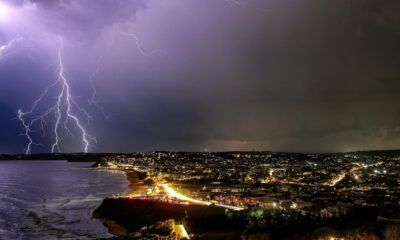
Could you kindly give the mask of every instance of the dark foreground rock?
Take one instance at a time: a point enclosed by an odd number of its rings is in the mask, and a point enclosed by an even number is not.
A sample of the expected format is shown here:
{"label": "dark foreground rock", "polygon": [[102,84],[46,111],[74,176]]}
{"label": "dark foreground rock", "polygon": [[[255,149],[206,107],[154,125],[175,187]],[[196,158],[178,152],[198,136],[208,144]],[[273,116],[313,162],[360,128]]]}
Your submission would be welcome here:
{"label": "dark foreground rock", "polygon": [[149,201],[125,198],[118,199],[105,199],[101,205],[95,210],[94,215],[105,223],[109,228],[111,232],[117,235],[122,236],[130,233],[139,231],[142,227],[154,224],[155,222],[164,221],[171,219],[184,224],[188,232],[196,235],[205,239],[240,239],[240,235],[243,225],[235,221],[226,214],[226,210],[222,208],[214,206],[190,205],[175,204],[171,203]]}

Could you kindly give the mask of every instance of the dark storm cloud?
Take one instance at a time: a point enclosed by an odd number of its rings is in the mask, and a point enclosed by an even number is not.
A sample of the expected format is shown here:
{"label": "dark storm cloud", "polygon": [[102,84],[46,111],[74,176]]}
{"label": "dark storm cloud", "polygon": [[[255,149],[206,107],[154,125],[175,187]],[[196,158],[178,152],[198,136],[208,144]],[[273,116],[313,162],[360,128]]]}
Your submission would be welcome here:
{"label": "dark storm cloud", "polygon": [[[74,42],[92,43],[83,47],[67,43],[65,58],[68,70],[74,80],[74,92],[83,99],[91,94],[87,78],[92,73],[99,54],[104,56],[96,83],[101,104],[112,118],[106,122],[97,111],[96,120],[87,127],[100,140],[94,151],[177,150],[237,150],[340,151],[383,148],[396,148],[400,143],[400,67],[400,24],[398,15],[399,3],[393,0],[378,1],[250,0],[243,7],[235,7],[222,0],[110,1],[37,1],[45,30],[55,34],[61,34]],[[31,67],[24,63],[24,76],[8,72],[6,65],[0,69],[1,79],[8,79],[7,89],[23,93],[33,99],[46,85],[44,79],[50,81],[49,71],[43,67]],[[2,115],[7,116],[24,101],[15,99],[9,103],[2,101]],[[138,47],[148,51],[161,48],[166,53],[145,57],[138,51]],[[99,38],[104,32],[111,31],[114,26],[118,29],[113,42]],[[35,80],[36,92],[18,90],[18,84],[28,84]],[[138,34],[140,45],[133,39],[117,33],[121,30]],[[32,70],[36,71],[33,80],[25,80]],[[8,129],[3,139],[13,137]],[[77,149],[71,142],[70,151]],[[22,147],[23,139],[17,138]],[[14,62],[22,61],[15,57]]]}
{"label": "dark storm cloud", "polygon": [[[205,113],[206,129],[201,124],[191,132],[207,130],[198,136],[205,147],[221,149],[235,147],[238,142],[243,144],[243,149],[263,149],[268,148],[284,150],[290,149],[319,151],[344,150],[355,148],[370,148],[366,142],[376,139],[376,133],[383,129],[391,132],[399,124],[398,103],[398,76],[399,48],[396,43],[399,39],[390,32],[386,31],[364,16],[371,14],[373,8],[364,2],[348,3],[304,1],[258,2],[259,7],[270,10],[266,15],[249,10],[238,13],[218,9],[220,16],[211,10],[211,22],[205,21],[202,26],[210,26],[206,31],[210,34],[206,36],[200,34],[204,29],[195,25],[182,30],[198,32],[185,39],[190,43],[188,47],[182,46],[182,50],[189,61],[183,64],[179,75],[187,74],[191,78],[178,84],[188,87],[190,94],[196,93],[203,102],[203,109]],[[184,34],[175,33],[178,39],[184,38]],[[367,140],[360,143],[361,135]],[[198,50],[202,44],[208,47]],[[201,10],[201,3],[196,9]]]}
{"label": "dark storm cloud", "polygon": [[373,1],[369,0],[371,1],[366,1],[365,5],[367,10],[365,13],[366,17],[367,17],[371,20],[372,24],[374,24],[378,27],[386,28],[388,30],[393,31],[400,34],[400,18],[399,14],[400,8],[400,2],[395,0],[379,1]]}

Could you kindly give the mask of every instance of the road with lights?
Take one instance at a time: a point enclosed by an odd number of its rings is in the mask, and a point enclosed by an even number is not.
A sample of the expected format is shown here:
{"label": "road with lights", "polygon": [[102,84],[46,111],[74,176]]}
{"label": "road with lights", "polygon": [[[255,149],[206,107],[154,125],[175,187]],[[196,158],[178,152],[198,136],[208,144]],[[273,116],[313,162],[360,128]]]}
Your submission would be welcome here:
{"label": "road with lights", "polygon": [[[160,185],[164,188],[165,192],[169,194],[169,195],[178,199],[192,203],[209,206],[212,205],[213,203],[208,202],[200,200],[197,200],[183,195],[177,192],[166,184],[162,184]],[[233,206],[221,204],[214,204],[216,206],[222,207],[228,209],[236,211],[240,211],[245,209],[244,208]]]}

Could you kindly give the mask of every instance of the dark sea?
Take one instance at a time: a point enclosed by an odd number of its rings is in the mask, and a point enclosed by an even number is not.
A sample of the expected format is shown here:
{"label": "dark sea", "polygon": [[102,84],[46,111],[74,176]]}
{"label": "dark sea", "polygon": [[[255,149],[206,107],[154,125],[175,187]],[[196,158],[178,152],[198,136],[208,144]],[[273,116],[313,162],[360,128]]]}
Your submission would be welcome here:
{"label": "dark sea", "polygon": [[91,239],[111,237],[102,223],[92,217],[93,210],[101,203],[104,198],[117,194],[125,194],[128,190],[128,182],[123,172],[115,171],[94,170],[88,168],[94,163],[73,163],[65,161],[0,161],[0,240],[19,240],[32,239],[37,240],[46,239]]}

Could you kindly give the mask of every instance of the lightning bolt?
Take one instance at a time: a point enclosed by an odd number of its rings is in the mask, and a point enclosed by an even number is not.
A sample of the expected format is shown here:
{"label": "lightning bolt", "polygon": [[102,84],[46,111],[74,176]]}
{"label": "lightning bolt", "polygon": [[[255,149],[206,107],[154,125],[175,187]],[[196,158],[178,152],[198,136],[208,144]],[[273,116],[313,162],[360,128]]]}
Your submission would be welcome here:
{"label": "lightning bolt", "polygon": [[25,121],[24,117],[25,113],[20,109],[18,111],[18,118],[21,122],[22,125],[24,129],[24,133],[23,133],[29,141],[27,146],[25,150],[25,154],[27,155],[31,153],[31,146],[33,145],[40,146],[41,144],[34,142],[30,134],[31,130],[31,124],[27,124]]}
{"label": "lightning bolt", "polygon": [[18,41],[22,39],[20,38],[15,38],[13,39],[6,44],[1,46],[0,47],[0,57],[9,49]]}
{"label": "lightning bolt", "polygon": [[140,54],[145,57],[151,57],[152,55],[159,54],[164,54],[165,52],[165,51],[158,49],[152,50],[148,52],[149,51],[145,51],[141,44],[139,37],[136,34],[127,32],[119,31],[119,35],[120,34],[127,37],[132,38],[135,42],[135,44]]}
{"label": "lightning bolt", "polygon": [[[98,58],[96,62],[96,66],[94,70],[90,76],[89,77],[89,82],[91,86],[92,90],[92,94],[90,99],[88,101],[89,104],[97,108],[103,115],[106,120],[110,120],[110,116],[109,115],[105,113],[104,109],[100,104],[100,103],[97,99],[97,89],[95,83],[95,79],[101,70],[100,66],[102,61],[104,57],[104,53],[98,57]],[[165,51],[158,49],[147,51],[141,46],[141,43],[139,38],[136,34],[127,32],[119,31],[118,32],[118,33],[126,37],[128,37],[134,39],[136,48],[143,57],[149,57],[156,54],[160,54],[165,53]],[[117,31],[115,27],[116,26],[114,26],[111,32],[111,45],[114,45],[115,41],[115,36]]]}
{"label": "lightning bolt", "polygon": [[85,153],[88,153],[88,148],[90,144],[88,139],[96,140],[91,136],[89,135],[83,126],[79,118],[73,113],[71,109],[73,103],[81,112],[82,110],[80,108],[72,98],[70,92],[70,86],[65,74],[62,55],[63,45],[63,41],[64,40],[60,39],[60,45],[58,50],[59,68],[59,75],[58,80],[61,81],[62,87],[60,94],[59,93],[56,108],[56,122],[54,128],[55,140],[50,151],[54,152],[56,148],[60,151],[60,145],[59,147],[60,137],[58,131],[60,123],[62,116],[62,112],[61,112],[63,105],[66,104],[66,111],[65,109],[66,118],[64,126],[65,129],[69,130],[66,123],[70,120],[75,123],[76,127],[80,130],[84,147],[83,148]]}
{"label": "lightning bolt", "polygon": [[237,7],[243,6],[247,4],[248,3],[237,0],[226,0],[224,1],[231,5]]}
{"label": "lightning bolt", "polygon": [[102,55],[98,58],[97,62],[96,67],[94,71],[89,77],[89,81],[91,85],[92,89],[92,95],[90,99],[89,100],[89,104],[92,104],[98,101],[96,99],[97,91],[97,90],[94,83],[94,80],[96,76],[100,71],[100,63],[103,57],[103,55]]}
{"label": "lightning bolt", "polygon": [[[82,122],[76,113],[73,113],[77,110],[82,113],[88,118],[92,118],[85,110],[81,108],[73,98],[71,94],[71,90],[69,82],[66,76],[62,55],[63,51],[63,41],[61,37],[59,40],[58,57],[59,71],[57,80],[45,89],[43,93],[35,100],[30,110],[25,112],[20,109],[18,111],[18,117],[23,127],[23,133],[28,140],[28,144],[25,150],[25,154],[31,154],[31,146],[43,146],[42,144],[38,143],[33,140],[33,127],[37,122],[41,122],[41,130],[44,131],[44,127],[47,118],[51,117],[53,112],[55,121],[52,132],[54,133],[54,141],[51,147],[51,151],[53,154],[56,150],[61,153],[60,145],[63,139],[63,132],[66,132],[73,136],[72,132],[67,125],[71,122],[80,133],[81,139],[83,145],[82,150],[87,153],[92,142],[96,142],[96,139],[87,132]],[[52,89],[56,89],[58,94],[54,105],[48,108],[43,113],[35,115],[39,106]]]}
{"label": "lightning bolt", "polygon": [[89,81],[92,89],[92,93],[91,97],[88,101],[89,104],[95,106],[103,115],[106,120],[110,120],[110,117],[105,113],[104,109],[100,104],[100,103],[97,99],[97,89],[94,81],[96,76],[98,75],[101,69],[100,70],[100,65],[103,58],[103,55],[102,55],[97,59],[96,66],[96,67],[94,71],[89,77]]}

